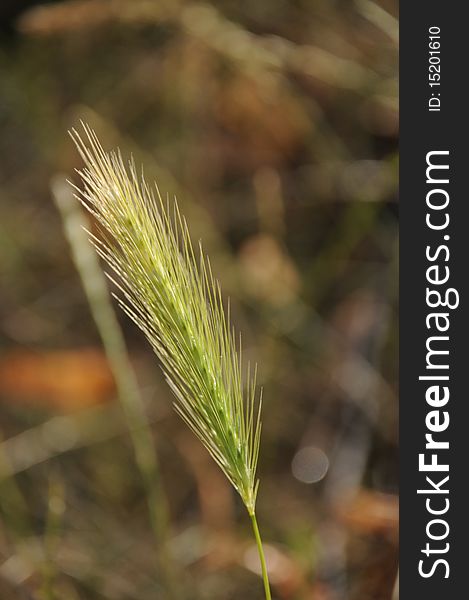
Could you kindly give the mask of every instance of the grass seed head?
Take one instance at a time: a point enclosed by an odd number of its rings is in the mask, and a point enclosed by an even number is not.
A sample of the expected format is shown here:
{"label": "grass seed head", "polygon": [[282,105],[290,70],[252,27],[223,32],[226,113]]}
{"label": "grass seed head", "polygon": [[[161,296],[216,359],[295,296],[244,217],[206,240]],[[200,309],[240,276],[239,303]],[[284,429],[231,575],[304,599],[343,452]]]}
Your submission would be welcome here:
{"label": "grass seed head", "polygon": [[241,342],[237,343],[230,321],[229,312],[225,312],[219,282],[213,277],[209,261],[200,246],[195,250],[191,242],[187,224],[180,212],[176,201],[164,203],[157,189],[153,190],[137,172],[134,161],[124,162],[120,152],[105,153],[96,135],[88,126],[83,125],[84,136],[73,130],[71,135],[85,163],[85,167],[78,172],[84,184],[83,189],[75,188],[79,199],[100,224],[102,236],[92,238],[98,252],[112,270],[121,293],[118,300],[122,308],[144,333],[160,360],[167,380],[175,396],[175,408],[201,441],[239,493],[250,514],[254,513],[257,490],[256,472],[261,430],[260,413],[261,403],[256,394],[256,369],[247,369],[244,378],[241,357]]}

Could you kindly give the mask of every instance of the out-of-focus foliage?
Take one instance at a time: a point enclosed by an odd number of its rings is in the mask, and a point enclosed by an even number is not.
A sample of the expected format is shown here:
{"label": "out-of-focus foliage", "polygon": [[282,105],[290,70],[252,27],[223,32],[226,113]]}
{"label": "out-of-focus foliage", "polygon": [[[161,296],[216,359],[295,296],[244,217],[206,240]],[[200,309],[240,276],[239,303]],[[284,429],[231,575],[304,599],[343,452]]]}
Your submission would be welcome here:
{"label": "out-of-focus foliage", "polygon": [[[243,332],[247,358],[260,363],[259,379],[265,390],[263,445],[258,468],[264,486],[258,503],[276,599],[383,600],[391,599],[397,570],[397,325],[397,8],[393,1],[224,1],[208,3],[170,0],[64,0],[49,4],[2,2],[0,16],[6,17],[0,41],[0,598],[129,599],[165,598],[159,582],[144,496],[110,373],[51,198],[50,179],[58,173],[72,174],[81,162],[66,132],[81,119],[89,121],[107,147],[119,146],[144,164],[148,180],[156,179],[162,194],[176,195],[196,238],[202,238],[214,271],[231,299],[233,320]],[[255,551],[237,499],[215,466],[171,411],[171,398],[150,351],[132,326],[122,321],[157,444],[172,520],[170,547],[188,599],[262,598]]]}

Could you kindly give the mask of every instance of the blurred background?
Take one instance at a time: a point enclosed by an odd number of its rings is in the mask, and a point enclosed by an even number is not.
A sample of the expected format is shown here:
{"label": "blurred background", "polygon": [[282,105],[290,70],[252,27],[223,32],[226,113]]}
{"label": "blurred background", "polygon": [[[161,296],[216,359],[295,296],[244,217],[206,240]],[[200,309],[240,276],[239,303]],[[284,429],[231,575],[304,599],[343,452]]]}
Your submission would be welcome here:
{"label": "blurred background", "polygon": [[[135,424],[115,379],[115,365],[104,347],[70,251],[58,203],[69,201],[62,177],[72,178],[82,163],[66,131],[83,120],[95,128],[105,148],[117,147],[143,165],[148,181],[156,180],[162,193],[177,196],[196,241],[201,238],[226,295],[231,298],[234,324],[243,332],[246,357],[258,362],[264,402],[258,510],[276,600],[388,600],[398,598],[397,427],[397,135],[397,8],[395,0],[222,0],[204,3],[187,0],[67,0],[44,4],[31,0],[1,0],[0,13],[0,600],[113,600],[261,600],[263,591],[248,518],[237,496],[196,439],[173,412],[171,395],[145,338],[118,312],[117,316],[128,346],[127,381],[136,376],[133,397],[146,408]],[[161,575],[162,537],[151,526],[151,489],[134,457],[136,443],[152,438],[170,517],[164,554],[175,584],[169,592]],[[80,228],[72,206],[66,226]]]}

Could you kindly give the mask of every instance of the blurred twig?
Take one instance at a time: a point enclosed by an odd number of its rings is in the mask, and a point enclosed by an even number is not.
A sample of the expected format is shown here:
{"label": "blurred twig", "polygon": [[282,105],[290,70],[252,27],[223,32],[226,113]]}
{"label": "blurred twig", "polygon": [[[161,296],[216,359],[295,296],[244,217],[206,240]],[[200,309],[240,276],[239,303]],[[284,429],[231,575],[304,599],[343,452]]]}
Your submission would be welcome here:
{"label": "blurred twig", "polygon": [[356,4],[358,9],[363,15],[366,18],[387,35],[397,45],[399,41],[399,25],[398,20],[386,11],[380,6],[370,0],[356,0]]}
{"label": "blurred twig", "polygon": [[[3,458],[0,462],[0,481],[29,469],[34,466],[59,456],[66,452],[89,446],[106,441],[124,433],[125,429],[121,416],[116,410],[112,403],[108,405],[89,408],[70,415],[62,415],[53,417],[37,426],[28,429],[7,439],[0,443],[0,454]],[[161,415],[149,413],[147,421],[151,424],[160,420]]]}

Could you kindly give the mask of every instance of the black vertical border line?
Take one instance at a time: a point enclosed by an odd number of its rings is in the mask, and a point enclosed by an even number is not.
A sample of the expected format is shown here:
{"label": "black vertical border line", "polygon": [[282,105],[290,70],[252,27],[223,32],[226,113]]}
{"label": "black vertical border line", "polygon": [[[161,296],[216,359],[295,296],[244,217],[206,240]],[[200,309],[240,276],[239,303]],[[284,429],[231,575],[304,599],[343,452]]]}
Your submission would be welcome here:
{"label": "black vertical border line", "polygon": [[[456,600],[469,597],[465,580],[469,575],[469,394],[466,380],[469,370],[467,292],[469,273],[469,231],[467,177],[469,173],[469,152],[467,148],[469,93],[465,91],[469,70],[469,23],[464,14],[467,3],[430,0],[423,2],[404,0],[400,3],[400,353],[400,594],[401,600]],[[433,409],[426,401],[426,389],[435,383],[419,379],[419,375],[428,375],[426,368],[426,339],[436,331],[427,328],[426,316],[434,310],[426,305],[426,287],[444,290],[452,287],[459,292],[459,307],[448,310],[450,324],[448,332],[439,334],[449,336],[448,344],[441,343],[441,348],[449,349],[449,355],[439,357],[441,363],[449,364],[448,372],[433,369],[432,374],[449,374],[449,382],[440,382],[449,387],[449,402],[438,410],[448,412],[450,423],[447,430],[434,435],[435,439],[449,441],[449,448],[438,452],[438,462],[449,464],[449,473],[419,472],[419,454],[426,452],[426,463],[430,460],[432,451],[425,450],[426,416]],[[451,200],[447,210],[450,220],[447,230],[431,230],[426,224],[427,207],[426,196],[431,187],[445,188]],[[429,185],[426,181],[427,153],[433,151],[449,151],[448,157],[438,160],[449,165],[449,185]],[[441,86],[429,87],[429,27],[439,27],[441,34],[440,60]],[[429,522],[440,517],[429,513],[425,504],[428,497],[432,508],[443,509],[449,499],[449,510],[440,516],[449,526],[449,534],[439,541],[430,539],[427,532]],[[449,267],[449,280],[446,285],[432,286],[427,282],[427,267],[436,264],[441,268]],[[432,488],[425,479],[432,476],[437,485],[446,474],[450,478],[440,489],[447,488],[448,494],[419,495],[416,490]],[[449,247],[449,258],[445,262],[446,251],[442,250],[438,259],[430,263],[426,256],[427,245],[432,256],[440,245]],[[447,560],[448,568],[440,562],[431,576],[423,577],[419,572],[419,561],[423,560],[423,570],[428,574],[438,559]],[[437,96],[441,101],[441,111],[428,111],[429,100]],[[430,531],[435,535],[444,535],[445,525],[432,524]],[[442,552],[424,553],[427,545]],[[438,214],[443,219],[444,210]]]}

